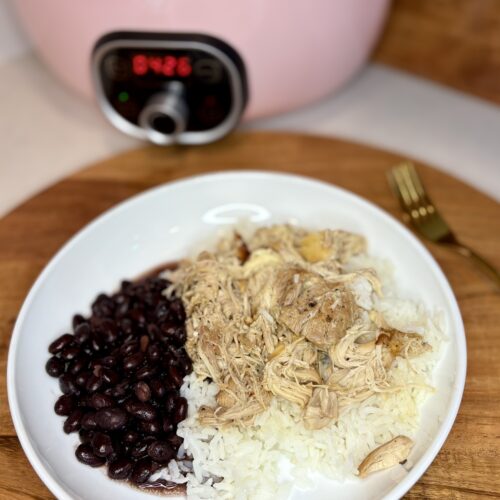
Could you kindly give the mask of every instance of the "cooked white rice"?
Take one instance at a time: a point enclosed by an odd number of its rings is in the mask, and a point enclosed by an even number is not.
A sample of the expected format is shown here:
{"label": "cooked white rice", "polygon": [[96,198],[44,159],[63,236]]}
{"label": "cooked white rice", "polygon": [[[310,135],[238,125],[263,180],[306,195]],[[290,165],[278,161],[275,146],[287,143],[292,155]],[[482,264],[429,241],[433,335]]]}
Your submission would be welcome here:
{"label": "cooked white rice", "polygon": [[368,281],[361,277],[352,286],[358,306],[368,309],[372,307],[382,312],[389,325],[400,330],[419,332],[432,347],[432,351],[411,360],[397,358],[389,373],[392,381],[402,389],[396,392],[377,394],[341,414],[337,421],[319,430],[305,430],[301,420],[299,408],[286,401],[274,398],[270,408],[258,416],[254,425],[247,428],[230,427],[219,429],[199,424],[196,417],[198,408],[202,405],[215,406],[216,384],[200,381],[193,373],[186,378],[180,392],[189,402],[188,418],[180,424],[177,433],[185,439],[179,455],[185,452],[193,457],[192,469],[173,461],[153,478],[161,477],[176,482],[187,482],[187,498],[200,499],[218,498],[225,499],[268,499],[286,498],[293,487],[307,488],[313,486],[312,477],[316,472],[334,480],[345,480],[356,475],[357,467],[370,451],[398,435],[414,436],[419,425],[421,405],[432,392],[432,372],[439,359],[444,338],[440,314],[426,310],[422,305],[409,300],[398,298],[390,267],[386,262],[364,257],[349,263],[352,268],[374,267],[383,285],[384,298],[376,298]]}

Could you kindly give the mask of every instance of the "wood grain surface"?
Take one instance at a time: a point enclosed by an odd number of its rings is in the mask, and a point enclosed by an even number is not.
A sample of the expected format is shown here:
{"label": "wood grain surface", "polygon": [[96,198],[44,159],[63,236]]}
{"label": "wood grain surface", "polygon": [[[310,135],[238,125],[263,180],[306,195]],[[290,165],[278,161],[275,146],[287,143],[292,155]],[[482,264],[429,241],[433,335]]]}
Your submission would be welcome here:
{"label": "wood grain surface", "polygon": [[500,2],[496,0],[394,0],[384,32],[374,56],[375,60],[447,85],[500,104]]}
{"label": "wood grain surface", "polygon": [[[400,216],[396,200],[392,197],[385,180],[386,169],[401,159],[389,153],[341,141],[302,135],[253,133],[233,135],[219,143],[201,147],[160,149],[153,147],[132,151],[90,167],[62,181],[31,199],[0,220],[0,447],[0,499],[52,498],[31,468],[18,443],[7,406],[5,375],[8,343],[17,313],[28,290],[43,267],[68,238],[103,211],[128,197],[152,186],[190,175],[217,170],[254,168],[300,173],[344,187],[367,198],[395,216]],[[465,394],[457,420],[447,441],[428,471],[407,495],[408,499],[468,499],[500,496],[500,331],[500,294],[463,258],[437,246],[428,246],[448,277],[458,299],[466,327],[469,363]],[[428,167],[418,166],[432,196],[450,224],[464,240],[500,267],[500,208],[499,204],[455,179]],[[33,374],[34,384],[37,377],[44,374]]]}

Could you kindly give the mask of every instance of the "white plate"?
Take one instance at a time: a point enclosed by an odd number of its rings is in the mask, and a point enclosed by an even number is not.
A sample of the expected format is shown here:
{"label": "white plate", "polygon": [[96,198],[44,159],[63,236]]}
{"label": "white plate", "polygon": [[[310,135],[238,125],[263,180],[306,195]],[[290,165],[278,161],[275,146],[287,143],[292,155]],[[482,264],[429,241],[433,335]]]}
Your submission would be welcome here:
{"label": "white plate", "polygon": [[443,310],[449,342],[437,370],[435,381],[437,391],[425,405],[422,425],[409,461],[408,471],[401,467],[375,474],[363,481],[349,481],[342,484],[320,480],[314,493],[295,491],[293,498],[347,498],[352,499],[399,498],[416,482],[433,460],[449,433],[460,404],[466,374],[466,349],[463,325],[457,303],[446,279],[437,264],[421,243],[404,227],[380,209],[353,194],[327,184],[297,176],[258,172],[229,172],[196,177],[158,187],[133,198],[102,215],[68,242],[51,261],[34,284],[21,310],[13,332],[8,361],[8,394],[13,421],[22,446],[35,470],[52,492],[60,499],[78,498],[99,499],[119,498],[123,500],[153,497],[121,483],[109,480],[102,469],[92,469],[78,462],[74,456],[77,435],[64,435],[62,428],[63,418],[54,414],[53,405],[59,391],[57,381],[46,374],[47,347],[52,340],[69,329],[72,315],[77,312],[88,313],[91,301],[100,291],[113,292],[123,278],[132,278],[159,264],[184,257],[222,226],[234,223],[239,217],[247,217],[259,224],[290,221],[311,228],[341,228],[366,235],[372,254],[389,258],[394,264],[402,295],[422,301],[431,309]]}

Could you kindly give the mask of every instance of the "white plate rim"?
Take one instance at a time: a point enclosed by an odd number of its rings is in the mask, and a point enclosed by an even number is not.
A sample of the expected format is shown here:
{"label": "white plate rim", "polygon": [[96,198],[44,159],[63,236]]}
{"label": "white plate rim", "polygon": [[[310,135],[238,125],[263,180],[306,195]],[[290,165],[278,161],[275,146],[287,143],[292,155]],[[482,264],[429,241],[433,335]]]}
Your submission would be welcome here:
{"label": "white plate rim", "polygon": [[457,415],[464,391],[467,366],[467,356],[465,332],[462,318],[456,298],[446,277],[433,256],[414,234],[395,218],[375,204],[348,190],[327,182],[302,175],[272,171],[265,171],[253,169],[219,171],[186,177],[149,188],[122,201],[100,214],[75,233],[56,253],[45,266],[28,292],[17,317],[10,341],[7,363],[7,387],[9,408],[16,433],[25,454],[37,474],[52,493],[59,499],[72,500],[71,496],[52,476],[40,459],[26,431],[19,408],[15,385],[15,358],[22,324],[33,299],[45,278],[62,257],[66,253],[84,237],[85,233],[120,211],[140,202],[142,198],[172,190],[185,184],[222,181],[226,178],[245,177],[266,179],[270,177],[283,179],[284,181],[305,184],[324,190],[335,191],[376,214],[397,231],[411,240],[418,252],[435,274],[445,295],[458,328],[454,333],[459,361],[450,406],[436,436],[430,445],[410,471],[383,499],[388,500],[396,500],[402,497],[418,480],[430,465],[442,447],[450,432]]}

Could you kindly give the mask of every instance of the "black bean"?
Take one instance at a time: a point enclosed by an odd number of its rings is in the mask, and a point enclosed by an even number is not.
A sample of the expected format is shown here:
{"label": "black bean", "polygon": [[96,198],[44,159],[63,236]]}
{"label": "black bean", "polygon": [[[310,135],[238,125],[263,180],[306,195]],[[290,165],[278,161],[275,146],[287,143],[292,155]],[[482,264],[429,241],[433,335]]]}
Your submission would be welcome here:
{"label": "black bean", "polygon": [[180,325],[182,326],[179,326],[177,330],[176,329],[175,340],[176,344],[180,346],[184,345],[187,339],[187,333],[185,328],[184,325]]}
{"label": "black bean", "polygon": [[57,415],[64,416],[68,416],[74,409],[76,405],[76,401],[74,395],[67,394],[59,397],[56,402],[54,406],[54,410]]}
{"label": "black bean", "polygon": [[133,483],[140,484],[145,483],[152,473],[154,468],[152,462],[150,458],[143,458],[137,462],[130,476],[130,478]]}
{"label": "black bean", "polygon": [[74,331],[81,323],[85,322],[85,318],[80,314],[77,314],[73,316],[72,321],[72,325]]}
{"label": "black bean", "polygon": [[179,299],[174,299],[174,300],[170,302],[170,310],[173,315],[180,323],[184,323],[185,319],[186,319],[185,310],[183,306],[182,301]]}
{"label": "black bean", "polygon": [[120,352],[122,356],[126,357],[134,353],[139,349],[139,345],[137,341],[136,340],[132,340],[123,344],[121,348],[120,347]]}
{"label": "black bean", "polygon": [[53,355],[47,362],[45,366],[46,371],[50,376],[54,377],[58,377],[64,373],[65,365],[63,360]]}
{"label": "black bean", "polygon": [[98,456],[102,457],[106,457],[110,455],[113,451],[113,444],[111,439],[108,435],[101,432],[96,432],[92,438],[91,443],[94,453]]}
{"label": "black bean", "polygon": [[127,315],[130,308],[130,302],[128,298],[125,298],[125,301],[121,303],[117,304],[117,306],[115,309],[114,315],[115,319],[123,318]]}
{"label": "black bean", "polygon": [[94,358],[90,361],[89,365],[89,369],[92,370],[93,374],[97,376],[100,376],[103,368],[102,366],[101,359],[99,358]]}
{"label": "black bean", "polygon": [[160,380],[156,379],[149,381],[149,386],[151,389],[153,396],[157,399],[162,399],[168,391],[166,389]]}
{"label": "black bean", "polygon": [[113,315],[114,309],[114,303],[111,298],[104,294],[100,294],[96,299],[92,305],[92,311],[95,316],[100,317],[108,317]]}
{"label": "black bean", "polygon": [[176,400],[177,396],[175,391],[169,391],[165,399],[165,403],[164,407],[168,414],[172,414],[174,412],[176,405]]}
{"label": "black bean", "polygon": [[132,472],[134,466],[134,462],[127,458],[119,458],[113,462],[108,465],[108,476],[113,479],[119,479],[123,480],[128,478]]}
{"label": "black bean", "polygon": [[147,325],[146,330],[149,337],[151,341],[155,341],[159,339],[160,333],[160,331],[157,325],[153,323],[151,323]]}
{"label": "black bean", "polygon": [[97,427],[96,417],[95,419],[96,413],[94,412],[88,412],[82,417],[81,421],[81,425],[83,429],[88,430],[95,430],[98,426]]}
{"label": "black bean", "polygon": [[139,367],[143,361],[144,357],[144,356],[143,352],[139,351],[123,359],[123,366],[124,370],[133,370]]}
{"label": "black bean", "polygon": [[147,291],[142,298],[146,305],[151,308],[156,306],[159,302],[163,300],[163,298],[152,291]]}
{"label": "black bean", "polygon": [[148,455],[155,461],[159,463],[167,463],[175,457],[175,452],[169,443],[165,441],[158,440],[150,444],[147,451]]}
{"label": "black bean", "polygon": [[106,368],[102,369],[102,378],[105,383],[112,385],[114,385],[118,383],[120,379],[120,376],[114,371],[110,369]]}
{"label": "black bean", "polygon": [[120,408],[105,408],[97,411],[95,417],[97,423],[100,428],[106,430],[117,430],[124,427],[128,420],[126,412]]}
{"label": "black bean", "polygon": [[125,404],[125,409],[133,416],[141,420],[151,422],[157,417],[157,413],[153,405],[143,402],[135,400],[128,400]]}
{"label": "black bean", "polygon": [[134,390],[134,392],[138,400],[142,402],[146,402],[150,400],[151,396],[151,390],[148,384],[144,382],[139,382],[135,385]]}
{"label": "black bean", "polygon": [[82,345],[83,351],[86,355],[93,356],[94,354],[94,352],[91,346],[87,344]]}
{"label": "black bean", "polygon": [[91,330],[90,326],[88,322],[81,322],[75,329],[74,337],[77,343],[79,344],[83,344],[87,342],[90,338],[91,334]]}
{"label": "black bean", "polygon": [[89,362],[88,357],[83,354],[81,354],[75,358],[69,365],[68,369],[69,373],[75,375],[77,374],[88,367]]}
{"label": "black bean", "polygon": [[161,348],[158,344],[154,343],[149,345],[147,353],[147,357],[149,361],[153,363],[157,363],[161,360],[162,356],[162,350]]}
{"label": "black bean", "polygon": [[110,355],[102,358],[101,357],[101,362],[104,367],[111,368],[115,367],[117,365],[118,359],[116,355]]}
{"label": "black bean", "polygon": [[118,330],[113,320],[106,319],[102,321],[100,326],[99,331],[101,338],[107,343],[111,343],[115,342],[118,338]]}
{"label": "black bean", "polygon": [[128,318],[123,318],[120,322],[119,326],[125,335],[128,335],[132,333],[133,329],[133,322]]}
{"label": "black bean", "polygon": [[160,324],[160,337],[159,337],[163,342],[167,341],[167,342],[171,340],[173,337],[178,326],[174,323],[170,321],[167,321]]}
{"label": "black bean", "polygon": [[61,336],[54,341],[50,344],[48,349],[51,354],[56,354],[60,352],[66,347],[70,345],[74,342],[74,338],[72,334],[66,333]]}
{"label": "black bean", "polygon": [[187,404],[187,400],[183,397],[178,397],[176,400],[175,410],[173,414],[173,419],[176,424],[180,422],[186,418],[188,406]]}
{"label": "black bean", "polygon": [[121,290],[126,291],[130,289],[133,285],[133,282],[132,282],[128,280],[123,280],[120,286]]}
{"label": "black bean", "polygon": [[140,436],[136,431],[132,430],[128,430],[123,434],[123,438],[122,436],[124,442],[130,444],[135,444],[140,438]]}
{"label": "black bean", "polygon": [[140,343],[140,348],[141,352],[145,353],[148,347],[150,340],[148,336],[146,335],[142,335],[140,338],[139,345]]}
{"label": "black bean", "polygon": [[90,443],[94,434],[94,431],[92,431],[81,428],[79,431],[79,436],[81,443],[85,444]]}
{"label": "black bean", "polygon": [[175,392],[177,394],[179,388],[176,385],[173,381],[172,379],[167,376],[167,377],[162,380],[162,382],[164,386],[167,391]]}
{"label": "black bean", "polygon": [[94,333],[91,337],[90,342],[90,346],[92,350],[96,353],[99,353],[103,351],[105,347],[105,344],[103,340],[95,334]]}
{"label": "black bean", "polygon": [[162,342],[172,344],[176,346],[179,346],[184,344],[186,340],[186,333],[185,329],[183,325],[177,325],[170,323],[166,323],[161,326],[161,338]]}
{"label": "black bean", "polygon": [[76,375],[75,380],[75,384],[80,387],[84,387],[87,383],[92,373],[88,371],[84,371],[86,372],[81,372]]}
{"label": "black bean", "polygon": [[65,360],[66,361],[70,361],[76,358],[80,353],[80,349],[79,347],[74,345],[71,345],[64,348],[61,353],[61,358]]}
{"label": "black bean", "polygon": [[114,406],[114,401],[112,397],[105,395],[101,393],[93,393],[90,399],[90,404],[93,408],[98,409],[106,408]]}
{"label": "black bean", "polygon": [[183,378],[175,366],[170,366],[168,371],[170,379],[173,381],[176,387],[180,387],[181,386],[183,382]]}
{"label": "black bean", "polygon": [[77,459],[81,462],[92,467],[98,467],[104,465],[105,461],[105,458],[99,457],[94,454],[92,448],[89,444],[82,444],[78,446],[75,452]]}
{"label": "black bean", "polygon": [[146,318],[142,309],[143,308],[135,307],[129,311],[129,317],[135,321],[140,325],[145,325],[146,323]]}
{"label": "black bean", "polygon": [[116,398],[119,398],[125,396],[129,388],[130,384],[129,380],[125,378],[125,380],[116,385],[113,389],[111,395]]}
{"label": "black bean", "polygon": [[102,377],[97,376],[93,374],[91,374],[86,383],[85,387],[87,391],[91,392],[95,392],[99,390],[103,383],[103,381]]}
{"label": "black bean", "polygon": [[169,417],[164,417],[162,421],[162,429],[165,434],[170,434],[175,431],[175,426],[174,424]]}
{"label": "black bean", "polygon": [[168,319],[170,313],[170,309],[168,303],[165,301],[161,301],[156,307],[154,312],[154,316],[157,322],[163,322]]}
{"label": "black bean", "polygon": [[112,298],[117,305],[122,304],[129,301],[129,299],[125,294],[121,293],[115,293],[112,297]]}
{"label": "black bean", "polygon": [[59,378],[59,384],[62,394],[79,394],[79,390],[75,383],[74,377],[67,373],[63,373]]}
{"label": "black bean", "polygon": [[154,434],[158,434],[162,432],[162,427],[161,423],[157,420],[156,419],[152,421],[142,421],[142,420],[138,422],[138,428],[144,433],[149,435]]}
{"label": "black bean", "polygon": [[87,394],[81,394],[77,399],[78,404],[76,404],[80,407],[87,409],[90,407],[90,396]]}
{"label": "black bean", "polygon": [[130,453],[131,457],[135,459],[139,459],[147,456],[147,449],[149,445],[152,440],[146,441],[148,440],[142,440],[134,445],[131,450]]}
{"label": "black bean", "polygon": [[176,451],[178,450],[180,446],[183,442],[183,438],[177,435],[178,434],[174,434],[167,439],[170,444],[174,449]]}
{"label": "black bean", "polygon": [[147,380],[156,375],[157,371],[158,371],[157,367],[153,366],[146,365],[138,369],[135,376],[137,380]]}
{"label": "black bean", "polygon": [[112,462],[117,460],[125,456],[128,456],[130,449],[131,445],[122,442],[121,434],[116,434],[112,442],[113,450],[107,457],[108,462]]}
{"label": "black bean", "polygon": [[83,414],[82,409],[77,409],[72,411],[65,421],[63,427],[64,432],[68,434],[74,432],[78,431],[81,427],[81,421]]}

